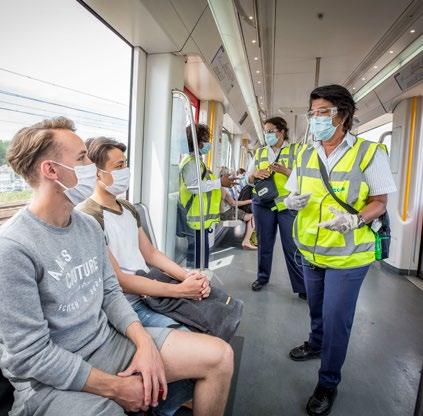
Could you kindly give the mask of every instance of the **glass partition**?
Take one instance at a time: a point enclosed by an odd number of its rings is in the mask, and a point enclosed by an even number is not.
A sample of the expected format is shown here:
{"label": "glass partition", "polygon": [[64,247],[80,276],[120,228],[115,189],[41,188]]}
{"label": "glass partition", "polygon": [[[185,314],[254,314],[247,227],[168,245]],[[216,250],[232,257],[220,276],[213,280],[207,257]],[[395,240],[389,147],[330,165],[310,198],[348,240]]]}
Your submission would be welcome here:
{"label": "glass partition", "polygon": [[[181,264],[183,263],[189,267],[194,267],[196,256],[201,256],[204,264],[204,240],[205,236],[204,227],[197,233],[188,226],[186,207],[190,204],[181,200],[180,189],[182,179],[182,167],[186,164],[190,164],[189,170],[193,177],[190,181],[194,183],[189,190],[199,194],[200,206],[202,205],[202,196],[200,192],[201,183],[200,176],[200,158],[196,141],[196,135],[191,106],[188,97],[180,91],[173,91],[170,154],[170,162],[168,182],[168,198],[165,251],[168,256]],[[197,156],[190,158],[187,134],[188,128],[194,139],[193,144],[197,151],[192,153]],[[198,251],[196,241],[201,232],[201,250]],[[200,207],[199,217],[200,224],[204,224],[203,212]]]}

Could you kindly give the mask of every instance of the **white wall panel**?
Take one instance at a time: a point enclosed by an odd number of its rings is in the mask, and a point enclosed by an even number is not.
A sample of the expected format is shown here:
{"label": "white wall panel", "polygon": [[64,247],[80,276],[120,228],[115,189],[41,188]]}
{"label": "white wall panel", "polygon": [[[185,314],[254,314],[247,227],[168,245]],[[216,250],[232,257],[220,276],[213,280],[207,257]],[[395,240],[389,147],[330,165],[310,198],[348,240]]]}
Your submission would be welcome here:
{"label": "white wall panel", "polygon": [[159,54],[155,55],[148,55],[147,62],[145,115],[143,168],[142,183],[142,201],[148,206],[159,249],[164,250],[166,241],[165,237],[167,210],[169,164],[170,152],[172,97],[171,91],[175,88],[183,89],[184,83],[184,58],[171,54]]}

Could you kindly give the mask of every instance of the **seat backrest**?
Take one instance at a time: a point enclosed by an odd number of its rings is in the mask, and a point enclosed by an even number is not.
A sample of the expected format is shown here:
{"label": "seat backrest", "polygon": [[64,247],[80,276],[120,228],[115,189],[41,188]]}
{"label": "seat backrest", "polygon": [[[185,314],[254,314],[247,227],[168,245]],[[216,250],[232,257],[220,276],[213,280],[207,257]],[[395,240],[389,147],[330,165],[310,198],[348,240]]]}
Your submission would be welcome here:
{"label": "seat backrest", "polygon": [[147,236],[154,247],[157,248],[156,238],[155,237],[154,232],[149,214],[148,208],[144,204],[140,203],[139,203],[134,204],[134,205],[138,212],[140,216],[141,222],[142,227]]}

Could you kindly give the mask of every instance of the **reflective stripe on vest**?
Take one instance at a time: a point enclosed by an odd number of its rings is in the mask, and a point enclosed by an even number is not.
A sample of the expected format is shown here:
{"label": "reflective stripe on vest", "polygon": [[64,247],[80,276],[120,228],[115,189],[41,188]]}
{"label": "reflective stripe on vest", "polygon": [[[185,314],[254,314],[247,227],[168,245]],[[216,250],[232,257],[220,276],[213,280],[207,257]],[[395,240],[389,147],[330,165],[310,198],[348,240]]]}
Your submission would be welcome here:
{"label": "reflective stripe on vest", "polygon": [[[221,188],[207,192],[203,192],[204,222],[204,228],[208,229],[211,225],[220,221]],[[193,194],[188,189],[183,178],[182,172],[185,166],[193,160],[196,159],[191,155],[186,155],[179,165],[179,200],[183,207],[186,208],[189,200],[190,200]],[[199,230],[201,225],[200,208],[199,198],[198,194],[194,194],[194,198],[187,214],[187,223],[190,228],[195,230]],[[214,174],[208,170],[204,163],[201,160],[201,172],[207,171],[204,180],[215,180],[216,178]]]}
{"label": "reflective stripe on vest", "polygon": [[[278,191],[278,196],[275,200],[276,208],[279,212],[287,208],[284,203],[284,199],[289,195],[289,191],[285,190],[285,185],[287,181],[288,177],[286,175],[279,173],[275,173],[273,177]],[[292,144],[283,148],[281,152],[277,161],[274,162],[279,163],[292,170],[295,157],[296,150],[298,149],[298,144]],[[268,147],[264,147],[257,150],[255,156],[255,166],[257,170],[266,169],[268,168],[270,164],[268,158],[269,154]],[[255,193],[255,190],[252,191]]]}
{"label": "reflective stripe on vest", "polygon": [[[375,238],[373,232],[366,226],[344,234],[323,228],[317,227],[318,223],[335,218],[328,208],[331,206],[340,211],[346,212],[333,198],[327,190],[324,184],[320,173],[316,149],[312,146],[305,145],[299,150],[296,169],[299,189],[300,193],[311,193],[312,195],[306,207],[299,211],[294,224],[293,233],[295,241],[302,254],[309,262],[323,267],[340,268],[350,268],[363,266],[372,263],[375,259],[374,246]],[[363,173],[371,161],[378,147],[377,143],[369,142],[357,137],[355,144],[344,154],[331,171],[329,175],[330,183],[337,196],[359,211],[363,209],[367,201],[369,190]]]}

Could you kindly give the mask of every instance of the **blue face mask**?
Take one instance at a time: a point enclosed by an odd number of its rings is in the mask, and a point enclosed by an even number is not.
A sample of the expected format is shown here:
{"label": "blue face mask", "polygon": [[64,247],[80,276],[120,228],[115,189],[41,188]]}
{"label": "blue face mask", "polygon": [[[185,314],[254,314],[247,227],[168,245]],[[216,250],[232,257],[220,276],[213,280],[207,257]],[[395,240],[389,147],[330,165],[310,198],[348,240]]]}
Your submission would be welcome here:
{"label": "blue face mask", "polygon": [[206,142],[208,143],[203,143],[203,145],[201,149],[199,149],[200,154],[205,155],[210,151],[212,145],[210,144],[212,143]]}
{"label": "blue face mask", "polygon": [[311,118],[310,123],[310,133],[314,135],[314,140],[319,141],[326,141],[332,138],[338,126],[334,126],[332,123],[332,118],[327,116],[316,116]]}
{"label": "blue face mask", "polygon": [[272,133],[268,132],[270,133],[265,133],[265,141],[268,146],[274,146],[278,141],[276,134],[277,133]]}

